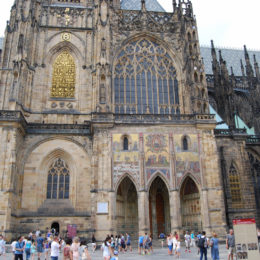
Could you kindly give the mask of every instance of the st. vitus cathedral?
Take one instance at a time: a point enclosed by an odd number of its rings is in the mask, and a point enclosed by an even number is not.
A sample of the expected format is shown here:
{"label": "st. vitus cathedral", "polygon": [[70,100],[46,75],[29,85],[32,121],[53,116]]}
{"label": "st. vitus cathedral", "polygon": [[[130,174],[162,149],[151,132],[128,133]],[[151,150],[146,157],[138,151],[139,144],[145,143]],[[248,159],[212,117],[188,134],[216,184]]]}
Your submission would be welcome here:
{"label": "st. vitus cathedral", "polygon": [[64,237],[72,227],[80,237],[90,237],[94,232],[98,240],[107,234],[128,232],[134,237],[145,232],[151,233],[156,237],[161,233],[205,230],[209,233],[215,230],[221,237],[232,224],[232,219],[254,217],[260,226],[260,75],[257,61],[260,57],[260,53],[248,51],[245,46],[244,54],[239,50],[218,50],[212,41],[211,48],[199,46],[198,31],[191,0],[172,0],[173,12],[168,14],[155,0],[14,0],[2,45],[0,69],[0,231],[9,239],[13,236],[27,233],[38,228],[43,232],[53,226]]}

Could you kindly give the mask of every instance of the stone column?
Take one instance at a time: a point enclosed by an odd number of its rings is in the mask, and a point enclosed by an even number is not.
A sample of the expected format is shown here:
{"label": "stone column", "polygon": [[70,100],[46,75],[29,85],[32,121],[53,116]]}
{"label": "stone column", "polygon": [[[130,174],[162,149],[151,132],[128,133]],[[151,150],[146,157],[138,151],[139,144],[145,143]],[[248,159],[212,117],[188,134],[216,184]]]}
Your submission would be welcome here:
{"label": "stone column", "polygon": [[175,231],[179,232],[181,228],[181,213],[180,200],[180,196],[178,190],[172,190],[169,195],[170,203],[170,209],[171,227],[171,231],[172,233]]}
{"label": "stone column", "polygon": [[149,195],[147,191],[139,191],[138,194],[138,210],[139,228],[139,235],[144,235],[145,232],[149,232],[150,221],[149,220]]}

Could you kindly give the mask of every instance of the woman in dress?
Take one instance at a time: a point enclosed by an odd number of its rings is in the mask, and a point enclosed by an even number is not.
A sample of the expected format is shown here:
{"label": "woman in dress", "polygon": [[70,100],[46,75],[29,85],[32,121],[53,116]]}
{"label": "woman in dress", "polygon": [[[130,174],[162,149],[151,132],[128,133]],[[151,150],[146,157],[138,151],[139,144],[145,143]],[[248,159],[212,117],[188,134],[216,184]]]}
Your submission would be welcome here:
{"label": "woman in dress", "polygon": [[111,238],[109,237],[108,236],[104,242],[103,247],[103,256],[104,260],[110,260],[111,256],[113,256],[113,253],[111,247]]}
{"label": "woman in dress", "polygon": [[213,236],[210,241],[211,251],[211,255],[213,260],[217,260],[221,259],[219,257],[219,247],[218,245],[219,241],[217,237],[217,235],[214,231]]}
{"label": "woman in dress", "polygon": [[31,251],[31,260],[34,260],[34,256],[35,256],[37,252],[36,248],[36,244],[34,240],[32,240]]}
{"label": "woman in dress", "polygon": [[79,260],[79,255],[80,257],[79,250],[80,246],[79,239],[78,237],[74,237],[73,242],[70,248],[72,255],[72,260]]}
{"label": "woman in dress", "polygon": [[89,255],[88,248],[86,240],[82,240],[84,241],[81,241],[80,245],[81,253],[81,260],[91,260],[90,253]]}

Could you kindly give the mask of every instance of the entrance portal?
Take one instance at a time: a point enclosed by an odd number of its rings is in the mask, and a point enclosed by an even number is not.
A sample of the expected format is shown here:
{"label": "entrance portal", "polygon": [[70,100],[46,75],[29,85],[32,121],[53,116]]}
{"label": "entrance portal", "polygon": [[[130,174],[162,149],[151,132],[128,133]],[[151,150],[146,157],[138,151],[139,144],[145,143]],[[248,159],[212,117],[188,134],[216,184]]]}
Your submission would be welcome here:
{"label": "entrance portal", "polygon": [[158,237],[160,233],[162,233],[167,234],[171,232],[170,215],[170,211],[169,198],[168,189],[163,180],[159,177],[157,177],[153,182],[150,188],[149,195],[149,207],[150,227],[150,231],[153,235],[154,237]]}
{"label": "entrance portal", "polygon": [[200,194],[197,186],[193,180],[189,177],[187,177],[183,183],[181,190],[181,202],[182,222],[183,230],[196,231],[202,230],[201,211],[200,200]]}
{"label": "entrance portal", "polygon": [[117,222],[117,232],[120,233],[129,233],[132,238],[136,239],[138,235],[138,203],[137,192],[135,186],[131,180],[129,179],[131,178],[125,177],[119,186],[117,192],[116,208],[117,216],[116,218]]}
{"label": "entrance portal", "polygon": [[53,222],[51,226],[51,230],[55,229],[55,234],[60,232],[60,228],[59,223],[55,222]]}

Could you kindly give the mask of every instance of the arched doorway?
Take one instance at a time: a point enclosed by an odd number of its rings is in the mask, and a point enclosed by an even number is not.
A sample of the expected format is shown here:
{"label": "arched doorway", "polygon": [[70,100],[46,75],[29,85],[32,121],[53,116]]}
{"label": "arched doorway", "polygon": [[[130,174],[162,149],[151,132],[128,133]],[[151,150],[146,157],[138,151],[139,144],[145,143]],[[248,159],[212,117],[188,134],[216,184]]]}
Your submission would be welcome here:
{"label": "arched doorway", "polygon": [[132,238],[137,238],[138,234],[138,202],[137,191],[134,184],[133,183],[128,176],[122,180],[122,181],[118,188],[117,192],[116,205],[116,212],[117,228],[117,232],[120,233],[129,233]]}
{"label": "arched doorway", "polygon": [[170,210],[169,197],[168,189],[164,182],[160,177],[156,177],[152,183],[149,192],[149,209],[150,227],[150,231],[153,235],[154,237],[158,237],[160,233],[162,233],[167,234],[171,232]]}
{"label": "arched doorway", "polygon": [[52,231],[55,230],[55,234],[59,233],[60,231],[60,226],[58,222],[53,222],[51,226],[51,229]]}
{"label": "arched doorway", "polygon": [[196,231],[202,230],[201,209],[200,198],[200,194],[197,186],[195,182],[189,177],[187,177],[184,181],[181,188],[181,203],[182,223],[183,230]]}

